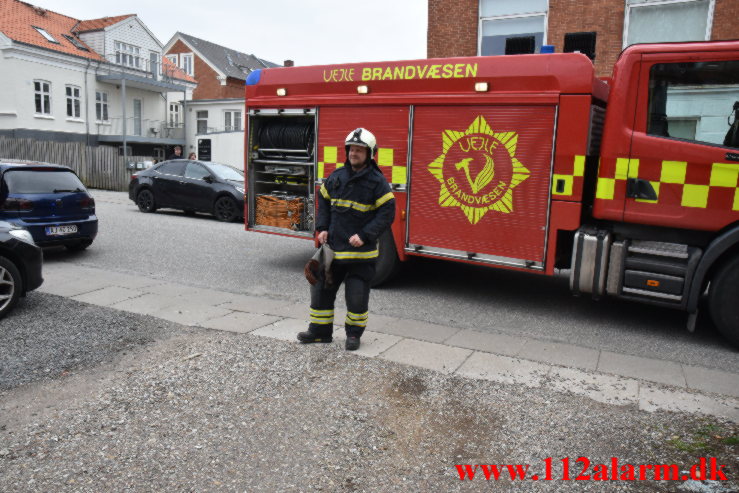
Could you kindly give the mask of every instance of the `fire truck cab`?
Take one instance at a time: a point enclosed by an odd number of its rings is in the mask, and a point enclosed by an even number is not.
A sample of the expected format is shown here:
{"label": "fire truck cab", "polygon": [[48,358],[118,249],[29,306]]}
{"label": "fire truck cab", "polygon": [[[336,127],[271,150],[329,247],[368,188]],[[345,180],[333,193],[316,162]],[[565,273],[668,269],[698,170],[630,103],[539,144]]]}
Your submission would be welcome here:
{"label": "fire truck cab", "polygon": [[245,218],[247,230],[313,239],[317,186],[345,161],[344,138],[353,128],[366,127],[378,137],[377,163],[392,186],[397,210],[391,233],[380,239],[377,283],[388,279],[406,258],[420,256],[569,277],[572,291],[597,297],[609,295],[686,310],[693,328],[701,295],[708,293],[708,309],[715,323],[728,338],[739,345],[739,126],[739,41],[632,46],[623,52],[609,80],[597,79],[590,59],[579,53],[458,58],[267,69],[251,73],[246,82],[247,127],[245,149],[247,201]]}

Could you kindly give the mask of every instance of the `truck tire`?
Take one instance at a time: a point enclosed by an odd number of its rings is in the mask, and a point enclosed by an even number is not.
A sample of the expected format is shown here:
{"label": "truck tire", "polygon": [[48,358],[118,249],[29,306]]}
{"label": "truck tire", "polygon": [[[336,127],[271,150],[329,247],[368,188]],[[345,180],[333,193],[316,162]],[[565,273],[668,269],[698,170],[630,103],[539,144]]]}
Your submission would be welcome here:
{"label": "truck tire", "polygon": [[739,298],[739,256],[735,256],[722,264],[716,272],[711,281],[709,293],[709,307],[712,319],[718,329],[735,347],[739,348],[739,303],[736,302]]}
{"label": "truck tire", "polygon": [[375,275],[371,283],[371,287],[378,287],[391,280],[399,272],[400,264],[393,236],[391,231],[388,230],[379,237],[378,244],[379,255],[376,264],[376,268]]}

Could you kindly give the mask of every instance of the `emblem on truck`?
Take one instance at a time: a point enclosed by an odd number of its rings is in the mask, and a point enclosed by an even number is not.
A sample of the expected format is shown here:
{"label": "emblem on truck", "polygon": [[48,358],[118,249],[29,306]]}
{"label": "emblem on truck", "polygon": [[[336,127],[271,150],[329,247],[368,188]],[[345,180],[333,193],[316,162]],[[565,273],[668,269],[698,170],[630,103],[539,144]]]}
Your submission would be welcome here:
{"label": "emblem on truck", "polygon": [[483,116],[478,116],[465,131],[445,130],[442,134],[443,153],[427,166],[429,171],[440,183],[439,205],[443,207],[459,207],[472,225],[477,224],[490,210],[508,214],[513,211],[513,190],[530,176],[530,171],[515,157],[518,138],[518,132],[496,132],[488,124]]}

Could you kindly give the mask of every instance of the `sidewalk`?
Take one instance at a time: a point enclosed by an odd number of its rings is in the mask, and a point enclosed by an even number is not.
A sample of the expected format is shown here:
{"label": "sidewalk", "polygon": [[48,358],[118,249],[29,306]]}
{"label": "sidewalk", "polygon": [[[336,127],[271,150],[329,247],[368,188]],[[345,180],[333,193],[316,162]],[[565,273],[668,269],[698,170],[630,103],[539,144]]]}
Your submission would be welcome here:
{"label": "sidewalk", "polygon": [[[646,411],[666,410],[713,415],[739,422],[739,375],[714,369],[645,358],[525,337],[486,333],[410,320],[371,314],[369,323],[372,330],[365,333],[357,355],[387,360],[469,378],[575,393],[606,404],[631,405]],[[295,342],[295,334],[307,327],[308,309],[306,304],[204,289],[65,263],[45,264],[45,281],[40,291],[92,304],[156,317],[187,325],[254,335]],[[337,326],[335,344],[343,344],[343,327]],[[337,308],[335,320],[341,323],[346,313]]]}

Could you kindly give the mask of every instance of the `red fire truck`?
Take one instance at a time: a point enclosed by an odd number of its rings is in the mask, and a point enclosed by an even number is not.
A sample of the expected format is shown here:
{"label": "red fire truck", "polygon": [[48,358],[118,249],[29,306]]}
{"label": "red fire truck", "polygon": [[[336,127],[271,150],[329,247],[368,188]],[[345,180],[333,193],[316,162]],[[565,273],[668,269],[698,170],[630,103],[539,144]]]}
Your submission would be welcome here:
{"label": "red fire truck", "polygon": [[246,82],[246,230],[313,239],[317,185],[345,161],[344,138],[353,128],[366,127],[378,137],[377,163],[393,187],[397,210],[391,233],[380,239],[377,284],[389,278],[402,261],[417,256],[568,277],[573,292],[594,297],[613,296],[687,311],[689,329],[693,330],[700,305],[730,342],[739,343],[739,41],[635,45],[623,51],[609,79],[598,79],[588,56],[574,53],[477,57],[265,69],[251,73]]}

